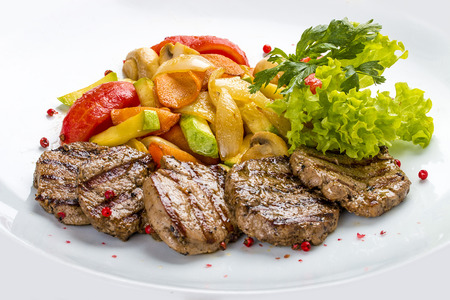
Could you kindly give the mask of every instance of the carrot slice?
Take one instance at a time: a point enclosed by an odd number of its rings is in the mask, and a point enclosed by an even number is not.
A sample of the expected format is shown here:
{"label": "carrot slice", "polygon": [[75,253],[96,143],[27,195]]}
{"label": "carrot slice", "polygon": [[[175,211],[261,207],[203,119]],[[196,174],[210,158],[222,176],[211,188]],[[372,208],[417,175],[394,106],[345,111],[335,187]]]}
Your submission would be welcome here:
{"label": "carrot slice", "polygon": [[177,113],[173,113],[168,109],[163,108],[145,107],[127,107],[129,108],[117,109],[113,109],[111,112],[111,118],[114,125],[120,124],[121,123],[129,118],[134,116],[144,110],[152,110],[157,112],[160,123],[160,129],[150,133],[153,135],[158,135],[162,134],[166,132],[179,121],[181,114]]}
{"label": "carrot slice", "polygon": [[159,145],[155,143],[151,143],[148,148],[148,152],[149,152],[154,162],[156,163],[158,169],[159,167],[160,169],[160,162],[163,156],[164,156],[163,151]]}
{"label": "carrot slice", "polygon": [[194,157],[188,153],[180,149],[174,148],[170,146],[161,143],[153,142],[149,145],[148,150],[149,152],[157,166],[160,167],[160,164],[162,157],[167,155],[172,156],[178,160],[180,161],[189,162],[193,162],[198,163],[199,161]]}
{"label": "carrot slice", "polygon": [[162,135],[161,136],[161,137],[177,146],[182,150],[185,151],[190,154],[203,163],[208,165],[217,164],[220,162],[220,158],[205,157],[207,156],[200,155],[192,151],[189,146],[188,142],[185,137],[180,126],[176,124],[167,132]]}
{"label": "carrot slice", "polygon": [[154,80],[155,87],[155,91],[160,103],[164,106],[172,108],[180,108],[194,102],[198,96],[202,87],[202,78],[199,77],[191,71],[186,72],[165,73],[156,76]]}
{"label": "carrot slice", "polygon": [[240,76],[244,74],[244,70],[240,67],[241,66],[229,58],[219,54],[201,54],[201,56],[205,58],[211,62],[215,67],[220,68],[220,67],[224,68],[225,74],[227,74],[233,76]]}

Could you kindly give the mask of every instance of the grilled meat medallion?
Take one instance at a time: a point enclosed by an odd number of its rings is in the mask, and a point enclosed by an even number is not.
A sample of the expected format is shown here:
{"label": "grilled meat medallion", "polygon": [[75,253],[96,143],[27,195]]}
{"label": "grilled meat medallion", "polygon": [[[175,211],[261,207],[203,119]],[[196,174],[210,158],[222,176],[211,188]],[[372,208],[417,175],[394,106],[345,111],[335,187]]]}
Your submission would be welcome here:
{"label": "grilled meat medallion", "polygon": [[220,243],[233,241],[239,236],[239,230],[230,220],[230,212],[224,201],[224,184],[226,171],[218,165],[208,166],[187,162],[181,162],[170,156],[164,156],[161,161],[161,168],[151,174],[144,184],[144,201],[151,225],[163,241],[171,248],[184,255],[191,255],[214,252],[220,249]]}
{"label": "grilled meat medallion", "polygon": [[291,172],[288,158],[283,156],[249,160],[234,166],[228,174],[226,180],[225,199],[232,209],[233,216],[240,229],[247,235],[275,245],[288,246],[305,241],[310,241],[314,246],[323,242],[329,233],[333,232],[337,226],[340,210],[337,204],[328,202],[319,195],[309,191],[301,183]]}
{"label": "grilled meat medallion", "polygon": [[305,147],[300,147],[291,155],[290,162],[293,171],[307,187],[320,190],[328,200],[337,202],[347,210],[359,216],[370,217],[379,216],[402,202],[407,195],[411,183],[405,174],[396,164],[386,147],[381,148],[379,154],[372,158],[356,160],[342,154],[322,153],[314,149]]}
{"label": "grilled meat medallion", "polygon": [[[143,193],[142,186],[145,179],[154,169],[154,164],[149,154],[138,151],[128,146],[117,146],[115,147],[109,147],[100,154],[92,158],[80,167],[78,179],[79,183],[78,191],[81,208],[92,224],[97,230],[111,235],[125,241],[136,232],[142,232],[147,222],[143,200]],[[107,207],[111,210],[111,216],[104,216],[101,211]],[[113,191],[113,197],[105,197],[107,191]]]}
{"label": "grilled meat medallion", "polygon": [[90,224],[90,221],[85,215],[80,207],[77,193],[79,167],[90,159],[99,155],[108,148],[87,142],[77,142],[62,146],[56,149],[43,152],[37,162],[33,182],[34,186],[37,190],[36,199],[39,203],[48,213],[52,213],[56,217],[63,223],[69,225],[85,225]]}

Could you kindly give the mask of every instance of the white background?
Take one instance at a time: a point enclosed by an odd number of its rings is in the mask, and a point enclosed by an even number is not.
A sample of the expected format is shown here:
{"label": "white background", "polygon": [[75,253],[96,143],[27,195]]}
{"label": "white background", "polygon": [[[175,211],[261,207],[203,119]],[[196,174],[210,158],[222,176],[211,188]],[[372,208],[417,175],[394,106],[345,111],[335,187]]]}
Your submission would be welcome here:
{"label": "white background", "polygon": [[[410,53],[412,64],[424,72],[410,72],[408,82],[420,83],[436,76],[434,70],[440,74],[434,93],[430,82],[425,83],[428,91],[434,96],[439,91],[448,92],[448,88],[441,86],[450,81],[449,65],[449,31],[448,4],[442,1],[323,1],[314,3],[310,1],[174,1],[160,1],[24,1],[2,2],[0,13],[0,86],[3,91],[1,98],[3,120],[1,124],[2,155],[0,169],[0,295],[2,299],[72,299],[102,297],[112,299],[143,297],[155,299],[260,299],[303,297],[322,299],[333,297],[337,299],[409,299],[446,299],[450,261],[450,249],[448,244],[449,222],[441,230],[442,238],[435,243],[424,242],[415,256],[391,267],[385,266],[378,271],[324,285],[275,293],[258,291],[222,294],[213,292],[164,288],[141,284],[121,278],[101,275],[93,270],[79,267],[73,261],[66,263],[22,241],[9,230],[14,222],[15,212],[8,212],[4,203],[17,207],[19,211],[29,209],[32,196],[31,181],[32,166],[37,158],[38,142],[44,132],[49,133],[55,144],[57,133],[54,128],[57,120],[35,124],[36,114],[43,116],[48,108],[57,106],[55,97],[94,81],[107,69],[120,70],[120,61],[130,49],[157,43],[167,35],[186,34],[207,34],[228,37],[241,46],[247,53],[253,66],[261,56],[260,49],[263,44],[279,40],[286,41],[290,26],[296,22],[309,26],[328,23],[332,18],[348,17],[361,22],[373,18],[384,25],[383,33],[393,33],[411,49],[421,50]],[[445,169],[439,174],[430,175],[429,181],[439,195],[449,195]],[[449,124],[445,119],[448,109],[433,112],[438,117],[436,124]],[[38,229],[21,222],[21,230],[39,233]],[[415,164],[406,162],[405,169],[412,172]],[[445,159],[439,160],[444,167],[449,164],[445,151]],[[431,164],[429,170],[439,170],[439,166]],[[448,146],[448,138],[444,137],[441,143]],[[416,160],[417,164],[427,165],[424,161]]]}

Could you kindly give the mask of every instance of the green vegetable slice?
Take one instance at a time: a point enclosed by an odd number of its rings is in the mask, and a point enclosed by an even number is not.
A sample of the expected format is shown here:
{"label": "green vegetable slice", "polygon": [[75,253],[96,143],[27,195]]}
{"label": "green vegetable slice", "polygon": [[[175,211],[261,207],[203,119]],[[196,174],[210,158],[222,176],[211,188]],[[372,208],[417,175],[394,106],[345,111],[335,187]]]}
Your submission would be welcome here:
{"label": "green vegetable slice", "polygon": [[111,72],[107,74],[104,77],[90,85],[86,87],[70,93],[63,96],[57,97],[58,100],[64,104],[68,106],[70,106],[85,93],[90,90],[104,83],[118,80],[117,74],[115,72]]}

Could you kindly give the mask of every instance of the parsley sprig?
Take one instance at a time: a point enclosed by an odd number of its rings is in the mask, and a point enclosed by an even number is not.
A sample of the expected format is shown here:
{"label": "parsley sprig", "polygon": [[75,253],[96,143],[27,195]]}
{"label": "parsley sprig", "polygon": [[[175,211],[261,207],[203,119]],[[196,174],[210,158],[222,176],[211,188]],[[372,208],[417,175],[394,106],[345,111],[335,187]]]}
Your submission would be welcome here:
{"label": "parsley sprig", "polygon": [[[332,20],[329,25],[320,25],[315,27],[311,27],[304,31],[299,42],[296,46],[295,54],[286,54],[283,50],[276,48],[269,53],[269,61],[277,63],[276,67],[258,72],[255,76],[254,82],[250,87],[250,92],[254,93],[259,90],[263,85],[267,85],[279,72],[284,72],[278,81],[278,88],[286,87],[280,92],[283,94],[288,94],[292,92],[295,87],[301,87],[305,86],[304,80],[308,75],[315,73],[316,67],[328,64],[328,58],[337,59],[353,59],[364,50],[365,44],[368,40],[373,40],[381,29],[381,25],[374,23],[372,19],[366,23],[354,25],[345,18],[342,20]],[[383,83],[386,79],[379,74],[379,70],[383,70],[383,66],[380,65],[378,61],[368,61],[357,66],[351,65],[344,66],[346,80],[342,82],[340,87],[345,93],[354,88],[359,91],[359,75],[368,75],[372,77],[375,84]],[[301,60],[307,57],[311,59],[307,62]]]}

